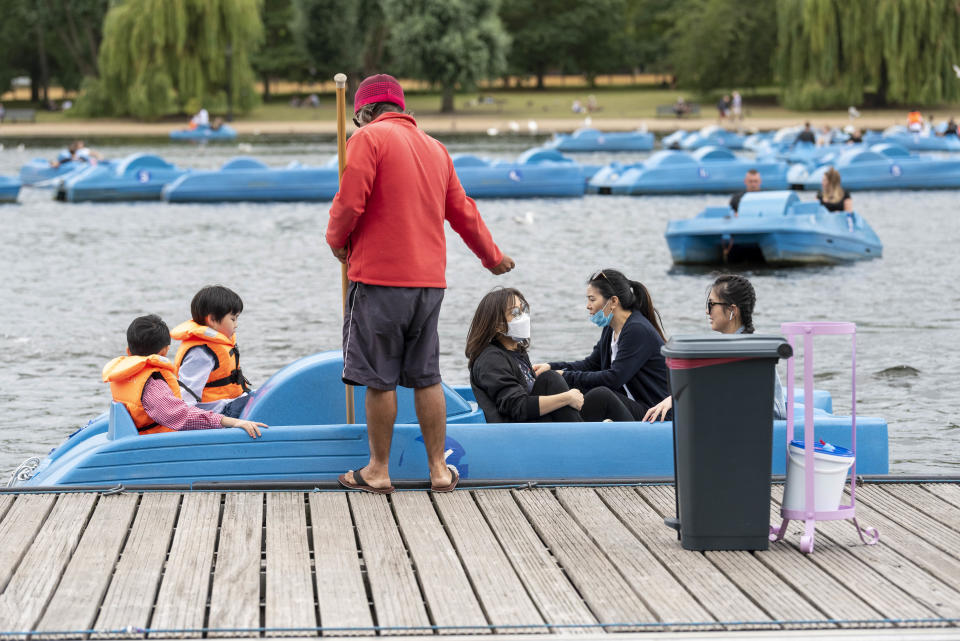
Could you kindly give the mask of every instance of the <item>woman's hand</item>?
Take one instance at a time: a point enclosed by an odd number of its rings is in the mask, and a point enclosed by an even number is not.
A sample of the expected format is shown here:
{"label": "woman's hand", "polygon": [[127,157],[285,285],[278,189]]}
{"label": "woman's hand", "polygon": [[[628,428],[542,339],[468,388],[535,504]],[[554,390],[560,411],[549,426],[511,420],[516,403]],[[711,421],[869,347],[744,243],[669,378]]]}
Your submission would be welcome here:
{"label": "woman's hand", "polygon": [[584,400],[583,393],[579,390],[575,388],[569,390],[565,393],[567,396],[567,405],[568,405],[578,411],[582,408]]}
{"label": "woman's hand", "polygon": [[653,422],[663,420],[672,407],[672,396],[668,396],[658,404],[648,409],[642,420],[645,422]]}
{"label": "woman's hand", "polygon": [[549,363],[542,363],[538,364],[533,364],[533,371],[536,377],[543,373],[551,369]]}

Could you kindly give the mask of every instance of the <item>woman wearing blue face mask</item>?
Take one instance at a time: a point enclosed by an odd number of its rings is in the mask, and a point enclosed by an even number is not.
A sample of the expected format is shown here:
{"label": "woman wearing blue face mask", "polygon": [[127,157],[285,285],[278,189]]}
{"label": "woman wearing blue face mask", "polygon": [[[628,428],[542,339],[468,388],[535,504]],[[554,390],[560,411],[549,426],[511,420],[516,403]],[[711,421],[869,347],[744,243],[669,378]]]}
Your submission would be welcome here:
{"label": "woman wearing blue face mask", "polygon": [[[640,282],[628,280],[621,272],[606,268],[594,274],[588,281],[586,295],[588,312],[592,322],[602,328],[600,339],[587,359],[573,362],[554,362],[535,365],[534,372],[540,376],[550,371],[559,371],[569,386],[581,389],[589,397],[605,388],[613,392],[618,402],[612,406],[607,405],[607,417],[619,421],[641,421],[648,409],[661,401],[668,393],[666,361],[659,351],[665,340],[658,313],[647,289]],[[583,420],[602,420],[589,412],[593,405],[582,412]]]}

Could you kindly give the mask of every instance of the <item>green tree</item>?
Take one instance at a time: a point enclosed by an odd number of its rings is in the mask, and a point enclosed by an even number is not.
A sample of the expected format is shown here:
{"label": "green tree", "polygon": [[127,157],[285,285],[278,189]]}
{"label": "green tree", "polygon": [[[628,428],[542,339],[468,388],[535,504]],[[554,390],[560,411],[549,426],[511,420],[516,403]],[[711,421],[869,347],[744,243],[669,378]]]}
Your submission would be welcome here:
{"label": "green tree", "polygon": [[804,109],[838,107],[862,103],[868,89],[874,89],[881,105],[889,101],[914,106],[960,100],[960,84],[951,67],[960,61],[960,7],[955,0],[781,0],[778,6],[778,38],[777,73],[783,92],[783,102],[787,107]]}
{"label": "green tree", "polygon": [[618,33],[617,48],[621,53],[622,62],[626,68],[655,72],[661,71],[668,67],[668,40],[667,36],[673,21],[673,16],[670,10],[675,0],[628,0],[623,19],[623,27]]}
{"label": "green tree", "polygon": [[299,20],[300,16],[292,0],[264,0],[261,18],[265,32],[264,45],[251,59],[255,70],[259,75],[264,87],[263,96],[265,100],[270,99],[270,86],[271,78],[288,79],[301,79],[306,75],[310,65],[301,41],[295,36],[295,26]]}
{"label": "green tree", "polygon": [[385,45],[387,34],[380,0],[297,0],[297,8],[301,18],[297,24],[297,35],[307,54],[315,74],[323,80],[330,80],[336,73],[343,72],[348,76],[348,95],[352,98],[356,86],[363,77],[383,71],[381,66],[385,60]]}
{"label": "green tree", "polygon": [[457,86],[473,86],[481,79],[495,77],[506,68],[506,54],[510,40],[497,15],[498,0],[382,0],[383,11],[390,33],[388,42],[392,59],[396,62],[397,72],[425,80],[440,87],[442,91],[441,111],[448,114],[454,111],[454,91]]}
{"label": "green tree", "polygon": [[670,46],[669,60],[680,86],[691,88],[704,93],[721,88],[752,87],[770,82],[772,75],[772,59],[776,46],[776,8],[773,2],[744,3],[739,0],[684,0],[677,3],[673,9],[674,23],[667,35]]}
{"label": "green tree", "polygon": [[87,83],[79,107],[92,114],[132,115],[144,119],[154,119],[174,109],[184,112],[193,112],[203,106],[213,110],[237,108],[245,112],[255,104],[254,75],[250,60],[263,35],[260,13],[261,0],[124,0],[112,6],[105,19],[103,43],[99,55],[100,78]]}
{"label": "green tree", "polygon": [[624,32],[624,16],[626,9],[626,0],[592,0],[588,2],[573,2],[566,12],[564,17],[575,37],[569,52],[571,70],[583,73],[590,85],[594,85],[596,76],[604,72],[609,72],[622,68],[623,60],[619,47],[618,36]]}

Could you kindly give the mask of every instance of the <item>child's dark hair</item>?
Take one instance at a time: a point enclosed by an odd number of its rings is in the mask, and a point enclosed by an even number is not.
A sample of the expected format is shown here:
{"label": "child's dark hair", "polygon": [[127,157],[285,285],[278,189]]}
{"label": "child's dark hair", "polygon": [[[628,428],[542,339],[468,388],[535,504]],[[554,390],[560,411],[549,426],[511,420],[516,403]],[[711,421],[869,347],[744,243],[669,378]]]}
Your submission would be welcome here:
{"label": "child's dark hair", "polygon": [[214,320],[219,321],[229,314],[240,314],[243,310],[243,303],[239,295],[222,285],[205,286],[196,293],[191,302],[191,314],[193,322],[205,326],[207,315],[213,316]]}
{"label": "child's dark hair", "polygon": [[664,341],[666,341],[659,313],[654,306],[651,296],[645,286],[641,282],[628,280],[621,272],[611,269],[605,269],[597,272],[588,280],[588,284],[598,291],[606,300],[617,295],[621,306],[628,310],[640,312],[650,323]]}
{"label": "child's dark hair", "polygon": [[128,327],[126,335],[128,348],[132,356],[149,356],[158,353],[170,345],[171,341],[170,333],[167,324],[156,314],[152,314],[135,318]]}
{"label": "child's dark hair", "polygon": [[748,279],[738,275],[726,274],[717,278],[711,288],[716,297],[722,302],[728,305],[735,305],[739,310],[744,333],[751,334],[755,332],[752,320],[752,316],[756,301],[756,296],[754,288]]}

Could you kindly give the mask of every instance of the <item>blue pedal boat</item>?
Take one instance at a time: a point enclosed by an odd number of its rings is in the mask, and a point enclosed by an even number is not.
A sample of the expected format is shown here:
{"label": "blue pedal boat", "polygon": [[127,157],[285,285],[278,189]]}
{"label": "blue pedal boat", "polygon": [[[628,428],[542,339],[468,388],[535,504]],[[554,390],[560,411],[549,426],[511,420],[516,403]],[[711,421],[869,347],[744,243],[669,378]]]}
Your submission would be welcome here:
{"label": "blue pedal boat", "polygon": [[624,132],[604,132],[594,128],[579,128],[571,134],[555,134],[553,138],[545,143],[544,147],[562,152],[630,151],[649,151],[654,148],[655,136],[650,132],[639,130]]}
{"label": "blue pedal boat", "polygon": [[788,180],[791,185],[798,185],[805,189],[820,189],[823,175],[830,167],[834,167],[841,175],[843,185],[849,189],[869,189],[873,190],[892,189],[960,189],[960,158],[940,158],[911,153],[902,146],[889,143],[882,143],[869,147],[857,146],[844,152],[830,162],[826,162],[813,169],[798,165],[791,167],[788,173]]}
{"label": "blue pedal boat", "polygon": [[169,136],[172,140],[191,141],[205,141],[234,140],[237,135],[236,130],[229,125],[224,124],[215,129],[208,125],[199,126],[192,129],[186,128],[170,131]]}
{"label": "blue pedal boat", "polygon": [[475,198],[502,197],[515,198],[540,197],[583,197],[586,182],[599,167],[582,165],[552,149],[534,148],[526,151],[515,161],[506,161],[485,159],[469,154],[457,154],[452,157],[456,173],[468,196]]}
{"label": "blue pedal boat", "polygon": [[708,207],[693,219],[669,221],[665,236],[674,262],[684,264],[719,264],[740,259],[752,260],[758,257],[771,264],[837,263],[882,257],[882,243],[864,218],[855,212],[830,212],[817,202],[801,202],[794,191],[746,193],[741,200],[737,215],[728,207]]}
{"label": "blue pedal boat", "polygon": [[305,167],[295,162],[284,168],[271,168],[258,160],[246,157],[230,159],[220,170],[206,171],[194,171],[186,173],[163,187],[162,194],[164,200],[171,202],[291,201],[331,201],[339,189],[338,169],[335,162],[323,167]]}
{"label": "blue pedal boat", "polygon": [[[220,429],[139,436],[124,406],[114,403],[109,410],[73,434],[41,460],[26,461],[18,471],[17,487],[123,486],[201,486],[205,483],[244,483],[251,484],[332,482],[347,469],[359,469],[367,462],[368,450],[364,411],[364,388],[354,388],[358,424],[345,424],[341,352],[325,352],[301,359],[280,370],[255,392],[242,417],[270,424],[259,439],[252,439],[239,429]],[[475,481],[577,481],[661,478],[673,476],[672,423],[486,423],[468,387],[446,387],[448,462],[457,466],[463,479]],[[390,463],[392,479],[400,482],[426,479],[426,457],[410,389],[398,388],[398,409]],[[882,419],[857,416],[857,469],[860,474],[885,474],[888,470],[887,424]],[[832,415],[830,395],[819,391],[814,395],[816,436],[845,447],[850,446],[851,418]],[[774,421],[773,474],[785,473],[785,421]]]}
{"label": "blue pedal boat", "polygon": [[21,181],[17,178],[0,175],[0,203],[9,203],[16,202],[21,186]]}
{"label": "blue pedal boat", "polygon": [[613,163],[599,170],[589,182],[587,188],[587,193],[631,195],[661,193],[702,193],[738,191],[743,189],[744,176],[749,169],[756,169],[761,175],[764,189],[784,189],[788,187],[787,178],[788,164],[774,160],[761,161],[737,157],[728,149],[716,147],[706,147],[692,153],[683,151],[667,150],[657,152],[644,162],[626,165],[618,163]]}
{"label": "blue pedal boat", "polygon": [[72,202],[103,201],[161,200],[163,186],[185,174],[188,170],[176,166],[155,155],[145,154],[135,154],[110,164],[98,164],[64,178],[57,188],[56,199]]}
{"label": "blue pedal boat", "polygon": [[724,147],[730,149],[743,149],[744,146],[745,136],[725,129],[715,125],[711,125],[703,128],[686,136],[680,141],[679,145],[681,149],[690,150],[695,150],[710,146],[715,147]]}
{"label": "blue pedal boat", "polygon": [[[901,125],[895,125],[884,130],[880,141],[899,145],[911,151],[933,151],[956,152],[960,151],[960,137],[953,135],[942,136],[937,134],[937,129],[920,132],[911,132]],[[946,123],[942,123],[941,132],[945,129]]]}
{"label": "blue pedal boat", "polygon": [[[19,177],[22,184],[35,187],[46,187],[55,188],[61,179],[94,166],[86,161],[81,160],[65,162],[54,168],[46,158],[36,158],[20,167]],[[102,162],[96,164],[106,164]]]}

